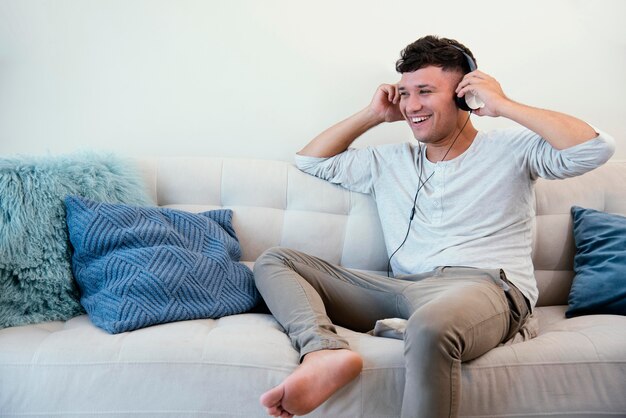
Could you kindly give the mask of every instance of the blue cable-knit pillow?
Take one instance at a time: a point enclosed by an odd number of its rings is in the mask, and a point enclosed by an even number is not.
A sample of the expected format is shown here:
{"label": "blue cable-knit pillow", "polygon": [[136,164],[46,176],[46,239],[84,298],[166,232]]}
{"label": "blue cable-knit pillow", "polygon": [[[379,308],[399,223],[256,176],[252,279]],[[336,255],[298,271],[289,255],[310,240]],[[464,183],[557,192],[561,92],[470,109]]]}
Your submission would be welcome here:
{"label": "blue cable-knit pillow", "polygon": [[571,210],[573,218],[573,229],[576,247],[576,254],[574,260],[574,267],[575,275],[569,296],[569,307],[566,313],[567,317],[589,314],[613,314],[626,315],[626,217],[574,206]]}
{"label": "blue cable-knit pillow", "polygon": [[217,210],[195,214],[173,209],[101,203],[74,196],[69,196],[65,199],[70,240],[73,247],[72,267],[81,291],[81,302],[94,324],[110,333],[118,333],[173,321],[206,318],[215,318],[247,311],[257,303],[258,297],[251,270],[239,262],[241,250],[233,228],[231,210]]}

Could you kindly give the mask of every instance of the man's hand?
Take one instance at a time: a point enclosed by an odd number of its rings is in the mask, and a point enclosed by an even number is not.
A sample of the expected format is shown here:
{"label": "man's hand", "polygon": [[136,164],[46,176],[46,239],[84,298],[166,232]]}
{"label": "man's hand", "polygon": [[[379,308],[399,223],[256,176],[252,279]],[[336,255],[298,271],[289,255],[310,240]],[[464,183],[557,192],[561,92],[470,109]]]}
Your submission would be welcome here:
{"label": "man's hand", "polygon": [[472,93],[484,102],[485,106],[481,108],[474,110],[473,113],[480,116],[488,116],[497,117],[502,115],[500,108],[509,100],[505,95],[498,81],[489,75],[478,70],[476,70],[465,75],[457,87],[456,92],[457,96],[462,97],[468,93]]}
{"label": "man's hand", "polygon": [[400,95],[399,96],[397,85],[393,84],[382,84],[377,89],[369,106],[369,110],[379,123],[386,122],[395,122],[405,119],[399,109]]}
{"label": "man's hand", "polygon": [[400,96],[396,85],[384,84],[378,87],[370,104],[357,113],[325,130],[305,146],[298,154],[307,156],[320,157],[331,157],[344,151],[360,136],[372,128],[384,122],[394,122],[404,119],[398,107]]}
{"label": "man's hand", "polygon": [[552,111],[529,106],[513,101],[506,96],[497,80],[478,70],[476,70],[465,75],[457,87],[456,92],[461,97],[470,92],[477,96],[485,103],[484,107],[473,111],[475,115],[483,116],[504,117],[514,121],[540,135],[556,149],[566,149],[594,138],[598,135],[593,128],[583,121],[572,116]]}

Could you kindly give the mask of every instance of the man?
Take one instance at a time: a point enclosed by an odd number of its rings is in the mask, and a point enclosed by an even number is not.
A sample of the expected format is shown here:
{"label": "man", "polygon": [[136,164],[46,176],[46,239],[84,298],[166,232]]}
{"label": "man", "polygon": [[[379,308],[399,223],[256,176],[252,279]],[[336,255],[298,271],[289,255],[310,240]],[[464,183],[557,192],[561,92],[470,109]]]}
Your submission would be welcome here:
{"label": "man", "polygon": [[[301,354],[301,365],[284,381],[260,397],[269,415],[287,417],[309,413],[361,373],[362,360],[335,331],[333,323],[360,331],[371,330],[378,318],[408,318],[404,337],[406,377],[401,417],[458,417],[461,389],[461,362],[476,358],[517,334],[532,310],[538,295],[531,258],[531,242],[534,211],[534,183],[537,178],[563,178],[579,175],[607,162],[614,150],[613,140],[582,121],[568,115],[527,106],[510,100],[494,78],[476,69],[472,53],[457,41],[428,35],[405,47],[396,67],[402,78],[397,85],[381,84],[368,107],[321,133],[299,152],[295,159],[299,169],[352,190],[375,196],[394,278],[351,271],[296,251],[277,248],[269,250],[255,264],[255,280],[264,300]],[[347,148],[362,134],[378,124],[406,120],[419,144],[402,143],[361,149]],[[471,96],[485,104],[472,112],[479,116],[506,117],[522,126],[511,129],[480,133],[473,127],[469,114],[456,99]]]}

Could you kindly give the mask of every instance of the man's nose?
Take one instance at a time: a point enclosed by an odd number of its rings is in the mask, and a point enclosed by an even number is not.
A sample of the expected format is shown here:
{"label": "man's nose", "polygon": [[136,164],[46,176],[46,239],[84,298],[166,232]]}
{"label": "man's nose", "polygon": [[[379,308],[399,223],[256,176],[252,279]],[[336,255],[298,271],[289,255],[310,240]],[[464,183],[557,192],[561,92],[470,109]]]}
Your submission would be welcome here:
{"label": "man's nose", "polygon": [[406,113],[409,114],[419,111],[423,106],[421,98],[417,95],[411,95],[408,99],[406,105],[405,110],[406,108]]}

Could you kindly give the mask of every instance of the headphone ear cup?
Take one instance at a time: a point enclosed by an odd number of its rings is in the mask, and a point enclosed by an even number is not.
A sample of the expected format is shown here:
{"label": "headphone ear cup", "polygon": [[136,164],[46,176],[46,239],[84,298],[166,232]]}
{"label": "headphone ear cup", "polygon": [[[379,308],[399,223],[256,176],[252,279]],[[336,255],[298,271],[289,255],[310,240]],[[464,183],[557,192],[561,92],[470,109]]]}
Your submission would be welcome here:
{"label": "headphone ear cup", "polygon": [[[477,68],[475,61],[465,51],[459,47],[455,45],[449,45],[461,52],[465,58],[468,64],[469,72],[475,71]],[[472,111],[472,109],[467,103],[464,97],[459,98],[455,93],[454,98],[455,102],[458,108],[465,111]]]}
{"label": "headphone ear cup", "polygon": [[465,111],[470,111],[472,110],[467,104],[465,100],[465,97],[458,97],[455,93],[454,98],[455,102],[458,108]]}

